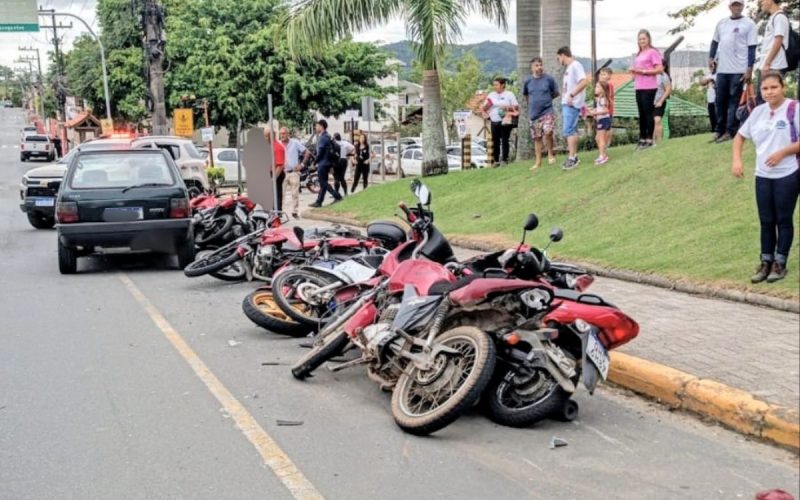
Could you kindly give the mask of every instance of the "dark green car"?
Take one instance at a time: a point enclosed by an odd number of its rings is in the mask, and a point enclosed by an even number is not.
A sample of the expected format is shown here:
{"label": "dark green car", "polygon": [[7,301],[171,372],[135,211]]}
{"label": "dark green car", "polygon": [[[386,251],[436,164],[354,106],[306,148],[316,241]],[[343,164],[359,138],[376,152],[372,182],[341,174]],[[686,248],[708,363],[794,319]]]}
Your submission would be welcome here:
{"label": "dark green car", "polygon": [[177,255],[179,267],[183,268],[194,260],[194,250],[188,192],[174,161],[162,150],[108,150],[104,151],[79,151],[70,162],[56,201],[59,269],[62,274],[76,273],[78,257],[93,253],[97,248],[127,248],[133,251],[147,250]]}

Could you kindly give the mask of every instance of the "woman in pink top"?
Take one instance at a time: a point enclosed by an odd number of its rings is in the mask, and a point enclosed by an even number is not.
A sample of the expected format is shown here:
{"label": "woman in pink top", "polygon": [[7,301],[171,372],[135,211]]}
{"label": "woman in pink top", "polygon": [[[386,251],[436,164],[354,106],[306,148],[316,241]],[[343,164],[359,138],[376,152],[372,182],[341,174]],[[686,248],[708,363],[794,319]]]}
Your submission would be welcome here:
{"label": "woman in pink top", "polygon": [[636,149],[640,150],[653,146],[655,98],[658,87],[658,76],[664,69],[662,56],[658,50],[652,47],[650,33],[644,29],[639,31],[638,36],[639,51],[635,58],[630,70],[634,75],[634,81],[639,118],[640,134],[640,139]]}

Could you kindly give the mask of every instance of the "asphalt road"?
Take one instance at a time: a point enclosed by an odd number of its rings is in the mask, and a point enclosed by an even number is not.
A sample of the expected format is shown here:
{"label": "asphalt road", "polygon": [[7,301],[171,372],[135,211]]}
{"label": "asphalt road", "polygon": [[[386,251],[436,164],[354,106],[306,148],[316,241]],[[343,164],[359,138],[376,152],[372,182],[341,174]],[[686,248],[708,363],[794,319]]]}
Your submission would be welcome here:
{"label": "asphalt road", "polygon": [[[306,383],[293,380],[287,366],[303,352],[296,339],[282,338],[252,325],[241,311],[241,300],[256,284],[227,284],[208,278],[186,279],[169,258],[115,255],[80,260],[78,275],[60,276],[57,267],[55,230],[33,230],[18,207],[20,175],[38,163],[20,163],[16,146],[23,120],[21,110],[0,109],[0,418],[0,499],[186,498],[199,499],[302,498],[358,499],[459,498],[595,498],[666,499],[753,498],[756,491],[781,487],[798,497],[798,464],[796,456],[680,414],[676,414],[624,392],[603,388],[593,396],[580,393],[581,416],[573,423],[549,422],[527,430],[500,428],[474,412],[428,439],[404,435],[392,422],[388,397],[357,368],[335,374],[322,370]],[[567,440],[568,446],[551,450],[548,445],[553,435]],[[303,422],[296,426],[279,426],[277,419]]]}

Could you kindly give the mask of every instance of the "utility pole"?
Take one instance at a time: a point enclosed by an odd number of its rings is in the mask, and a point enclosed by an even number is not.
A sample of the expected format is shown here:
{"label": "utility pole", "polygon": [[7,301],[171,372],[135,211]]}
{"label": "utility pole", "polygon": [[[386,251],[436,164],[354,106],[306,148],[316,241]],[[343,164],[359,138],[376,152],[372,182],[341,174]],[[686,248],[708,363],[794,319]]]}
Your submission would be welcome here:
{"label": "utility pole", "polygon": [[[40,25],[40,29],[53,29],[53,43],[55,51],[57,73],[54,85],[54,91],[57,103],[57,132],[61,139],[62,149],[59,153],[63,156],[67,151],[66,147],[67,143],[66,131],[63,126],[66,119],[66,111],[65,107],[66,99],[66,92],[64,88],[64,65],[63,54],[60,48],[60,40],[58,34],[58,29],[72,29],[72,23],[65,25],[61,23],[56,24],[56,15],[54,11],[50,11],[49,15],[52,24],[50,26]],[[41,13],[40,11],[40,15],[47,15]]]}
{"label": "utility pole", "polygon": [[36,58],[38,74],[37,82],[35,87],[38,95],[39,108],[38,109],[41,118],[44,119],[43,92],[43,88],[44,83],[42,70],[41,65],[40,52],[38,48],[28,47],[18,47],[18,50],[24,52],[36,52]]}
{"label": "utility pole", "polygon": [[152,129],[153,135],[164,135],[168,134],[163,72],[165,37],[163,31],[164,16],[163,11],[157,0],[144,0],[144,7],[142,12],[144,29],[144,40],[146,59],[146,63],[148,67],[150,93],[151,95]]}

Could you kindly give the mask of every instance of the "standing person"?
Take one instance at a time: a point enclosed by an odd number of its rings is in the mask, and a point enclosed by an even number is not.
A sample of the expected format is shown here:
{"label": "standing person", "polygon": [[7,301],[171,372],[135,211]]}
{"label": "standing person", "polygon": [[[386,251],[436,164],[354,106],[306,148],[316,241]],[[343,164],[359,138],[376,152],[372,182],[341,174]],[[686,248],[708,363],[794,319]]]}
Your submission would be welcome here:
{"label": "standing person", "polygon": [[317,147],[317,169],[320,188],[316,201],[309,207],[316,208],[321,207],[327,191],[334,197],[334,203],[342,200],[341,196],[329,183],[329,179],[330,171],[333,166],[331,160],[335,153],[333,141],[327,131],[328,125],[326,120],[322,119],[315,124],[316,132],[318,134]]}
{"label": "standing person", "polygon": [[290,137],[290,133],[287,127],[282,127],[279,132],[280,141],[284,148],[286,153],[286,160],[284,168],[285,177],[284,186],[289,192],[292,198],[292,215],[295,219],[299,218],[300,173],[299,172],[301,164],[301,155],[304,155],[303,161],[308,159],[310,153],[304,145],[296,139]]}
{"label": "standing person", "polygon": [[501,77],[493,79],[493,90],[487,97],[484,107],[484,111],[488,111],[489,118],[491,122],[491,131],[493,142],[493,160],[495,164],[507,164],[510,150],[510,143],[509,139],[513,127],[511,126],[510,119],[518,110],[518,101],[512,92],[506,90],[507,80]]}
{"label": "standing person", "polygon": [[608,137],[611,128],[612,116],[610,111],[611,105],[609,86],[607,82],[598,81],[595,87],[594,98],[595,108],[587,112],[594,117],[596,121],[596,140],[598,147],[599,155],[595,160],[595,165],[603,165],[607,163],[609,159],[607,155]]}
{"label": "standing person", "polygon": [[660,52],[652,46],[652,39],[649,31],[643,29],[638,32],[637,39],[639,50],[630,69],[634,76],[634,84],[639,118],[640,138],[635,150],[642,150],[652,146],[655,127],[655,98],[658,87],[658,75],[663,72],[663,61]]}
{"label": "standing person", "polygon": [[739,179],[744,175],[742,152],[745,139],[752,139],[756,147],[755,191],[761,230],[761,264],[751,279],[754,284],[766,280],[769,284],[786,277],[788,257],[794,235],[793,216],[800,189],[800,142],[797,137],[800,126],[800,111],[798,101],[784,98],[785,83],[779,72],[769,72],[761,76],[761,91],[766,103],[756,107],[739,130],[733,144],[732,174]]}
{"label": "standing person", "polygon": [[757,105],[765,102],[760,93],[760,81],[764,74],[771,71],[779,71],[783,77],[788,69],[788,61],[786,55],[788,49],[790,24],[788,17],[781,7],[781,0],[759,0],[759,9],[769,14],[769,18],[766,25],[764,35],[760,44],[758,54],[759,79],[756,90]]}
{"label": "standing person", "polygon": [[275,163],[273,167],[273,177],[276,188],[275,192],[276,198],[274,201],[274,205],[277,211],[282,211],[283,191],[283,185],[285,178],[285,174],[284,169],[286,161],[286,152],[283,144],[279,141],[271,138],[271,128],[265,127],[264,132],[264,136],[268,143],[272,143],[273,154]]}
{"label": "standing person", "polygon": [[715,103],[716,101],[716,61],[713,60],[709,62],[709,69],[700,80],[700,85],[706,87],[706,99],[711,129],[711,133],[715,133],[717,128],[717,115]]}
{"label": "standing person", "polygon": [[551,166],[555,161],[554,141],[553,137],[555,121],[553,105],[553,100],[559,96],[558,85],[553,77],[545,73],[542,58],[537,56],[531,60],[531,77],[526,80],[523,86],[523,95],[528,98],[528,108],[531,130],[531,134],[535,147],[535,162],[531,169],[532,171],[541,166],[543,148],[546,142],[548,162]]}
{"label": "standing person", "polygon": [[733,138],[739,125],[736,116],[736,110],[739,104],[744,84],[751,81],[757,43],[757,27],[751,19],[743,15],[744,0],[729,0],[730,17],[723,19],[717,24],[713,37],[709,54],[709,66],[716,61],[716,99],[715,106],[717,115],[715,135],[710,142],[722,143]]}
{"label": "standing person", "polygon": [[663,138],[663,118],[666,112],[667,104],[669,98],[672,92],[672,83],[669,74],[669,67],[665,66],[663,72],[658,75],[658,86],[654,101],[655,110],[654,111],[654,140],[653,145],[659,143]]}
{"label": "standing person", "polygon": [[355,168],[354,179],[351,190],[351,193],[355,193],[359,179],[363,179],[363,189],[366,189],[368,185],[368,178],[370,171],[370,161],[372,157],[367,135],[362,132],[358,137],[355,147]]}
{"label": "standing person", "polygon": [[353,156],[355,148],[352,143],[342,138],[339,132],[335,133],[333,138],[339,146],[340,150],[340,158],[334,168],[334,189],[338,194],[341,187],[346,197],[348,193],[347,183],[345,178],[348,166]]}
{"label": "standing person", "polygon": [[[613,120],[614,112],[615,87],[611,81],[613,71],[611,67],[604,67],[599,72],[598,81],[606,83],[608,87],[609,114],[611,119]],[[609,128],[606,132],[606,146],[610,148],[613,137],[613,130]]]}
{"label": "standing person", "polygon": [[588,82],[585,71],[581,63],[574,58],[569,47],[558,48],[557,55],[560,64],[566,68],[564,75],[561,95],[562,101],[563,136],[567,139],[568,149],[568,157],[562,165],[562,170],[570,170],[579,165],[579,159],[577,155],[578,143],[578,121],[585,102],[584,90]]}

